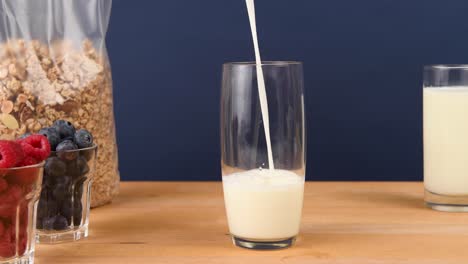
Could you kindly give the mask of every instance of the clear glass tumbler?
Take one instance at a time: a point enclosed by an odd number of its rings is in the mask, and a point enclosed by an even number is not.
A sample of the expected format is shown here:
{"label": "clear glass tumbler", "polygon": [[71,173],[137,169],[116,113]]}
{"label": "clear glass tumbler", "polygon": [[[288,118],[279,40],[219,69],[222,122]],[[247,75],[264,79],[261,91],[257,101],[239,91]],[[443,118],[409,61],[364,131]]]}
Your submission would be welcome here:
{"label": "clear glass tumbler", "polygon": [[424,132],[424,173],[425,201],[428,207],[443,211],[468,211],[468,65],[432,65],[424,68],[423,108]]}
{"label": "clear glass tumbler", "polygon": [[[256,249],[277,249],[291,246],[299,232],[303,203],[303,195],[306,163],[305,161],[306,145],[302,63],[298,62],[273,61],[261,63],[266,89],[260,89],[257,80],[257,65],[253,62],[225,63],[223,67],[221,106],[221,149],[222,175],[225,203],[229,228],[234,244],[241,247]],[[267,143],[268,133],[271,140],[271,153]]]}
{"label": "clear glass tumbler", "polygon": [[41,189],[42,174],[44,162],[38,164],[29,166],[5,169],[0,169],[0,263],[5,264],[21,264],[34,263],[35,235],[35,224],[37,203]]}
{"label": "clear glass tumbler", "polygon": [[92,185],[97,151],[97,145],[83,149],[58,152],[52,152],[45,165],[41,196],[39,202],[37,216],[37,230],[39,243],[55,243],[75,241],[88,236],[88,226],[89,222],[91,186]]}

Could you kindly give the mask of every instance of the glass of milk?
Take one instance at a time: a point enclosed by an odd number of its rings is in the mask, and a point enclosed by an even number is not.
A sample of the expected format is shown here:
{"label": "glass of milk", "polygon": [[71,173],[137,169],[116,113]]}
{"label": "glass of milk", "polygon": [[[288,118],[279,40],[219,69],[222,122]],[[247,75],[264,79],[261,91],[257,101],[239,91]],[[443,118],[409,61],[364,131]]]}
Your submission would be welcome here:
{"label": "glass of milk", "polygon": [[468,211],[468,65],[432,65],[424,67],[423,111],[424,129],[424,172],[425,202],[430,208],[443,211]]}
{"label": "glass of milk", "polygon": [[[259,64],[252,62],[227,63],[223,65],[222,93],[221,98],[221,159],[224,196],[229,228],[234,244],[241,247],[253,249],[277,249],[291,246],[299,232],[303,202],[304,183],[306,164],[305,158],[306,144],[302,65],[300,62],[272,61]],[[260,72],[262,78],[256,78]]]}

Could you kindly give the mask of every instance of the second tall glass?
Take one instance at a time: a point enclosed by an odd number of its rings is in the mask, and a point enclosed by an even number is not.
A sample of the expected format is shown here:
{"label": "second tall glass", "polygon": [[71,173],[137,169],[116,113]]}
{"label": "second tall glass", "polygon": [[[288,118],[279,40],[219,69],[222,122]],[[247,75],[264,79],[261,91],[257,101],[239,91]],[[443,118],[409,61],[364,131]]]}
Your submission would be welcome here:
{"label": "second tall glass", "polygon": [[425,202],[430,208],[443,211],[457,211],[468,212],[468,103],[468,65],[433,65],[424,67],[423,112],[424,118],[424,172]]}
{"label": "second tall glass", "polygon": [[[263,62],[261,66],[264,74],[267,109],[269,117],[264,119],[266,109],[261,107],[257,77],[257,65],[253,63],[228,63],[223,65],[223,77],[221,101],[221,151],[223,186],[229,229],[235,244],[242,247],[254,249],[272,249],[288,247],[294,242],[299,230],[303,204],[303,195],[306,164],[305,160],[306,144],[302,64],[298,62]],[[267,129],[269,131],[273,161],[268,160]]]}

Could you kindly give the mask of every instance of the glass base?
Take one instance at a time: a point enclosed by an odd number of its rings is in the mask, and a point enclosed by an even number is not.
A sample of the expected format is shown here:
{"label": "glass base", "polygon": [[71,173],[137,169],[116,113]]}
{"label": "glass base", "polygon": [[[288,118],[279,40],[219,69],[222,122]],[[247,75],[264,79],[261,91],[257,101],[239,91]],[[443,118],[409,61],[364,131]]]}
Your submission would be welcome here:
{"label": "glass base", "polygon": [[438,194],[425,190],[425,195],[424,199],[427,207],[438,211],[451,212],[468,212],[468,195],[444,195]]}
{"label": "glass base", "polygon": [[232,236],[232,238],[234,245],[244,248],[250,249],[263,250],[271,250],[288,248],[294,244],[296,238],[294,237],[282,240],[276,241],[255,241],[243,239],[235,236]]}
{"label": "glass base", "polygon": [[20,257],[16,257],[8,259],[2,260],[0,260],[0,264],[33,264],[34,262],[34,251],[32,251],[28,253],[30,254],[26,254]]}
{"label": "glass base", "polygon": [[71,242],[76,241],[88,237],[88,225],[84,225],[76,229],[64,231],[44,230],[37,229],[36,242],[42,244],[54,244],[58,243]]}

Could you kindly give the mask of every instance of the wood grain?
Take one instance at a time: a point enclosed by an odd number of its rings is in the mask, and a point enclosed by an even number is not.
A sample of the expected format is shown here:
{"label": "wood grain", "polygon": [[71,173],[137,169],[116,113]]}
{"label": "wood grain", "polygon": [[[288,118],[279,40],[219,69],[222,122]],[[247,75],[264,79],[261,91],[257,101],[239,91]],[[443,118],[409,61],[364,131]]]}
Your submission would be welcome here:
{"label": "wood grain", "polygon": [[468,263],[468,214],[435,212],[423,206],[423,183],[379,182],[311,182],[306,184],[303,218],[300,237],[296,245],[290,249],[274,251],[255,251],[238,248],[232,245],[229,238],[223,200],[221,182],[128,182],[121,185],[121,196],[112,204],[91,211],[90,237],[80,242],[56,245],[38,245],[36,251],[36,263],[42,264],[81,263],[200,263],[237,263],[297,263],[378,264],[395,263],[399,264],[418,263],[439,264]]}

